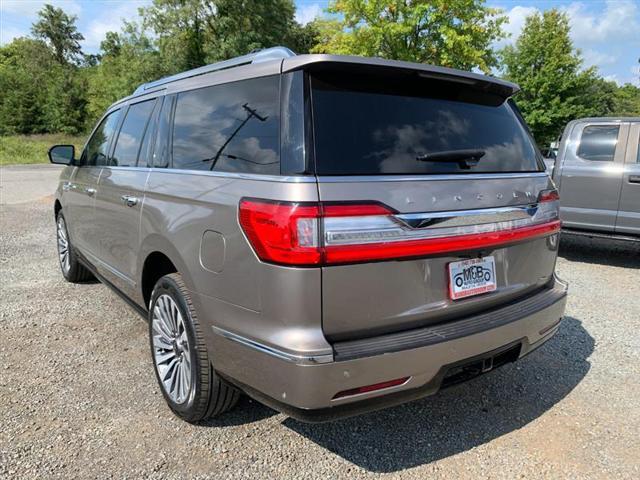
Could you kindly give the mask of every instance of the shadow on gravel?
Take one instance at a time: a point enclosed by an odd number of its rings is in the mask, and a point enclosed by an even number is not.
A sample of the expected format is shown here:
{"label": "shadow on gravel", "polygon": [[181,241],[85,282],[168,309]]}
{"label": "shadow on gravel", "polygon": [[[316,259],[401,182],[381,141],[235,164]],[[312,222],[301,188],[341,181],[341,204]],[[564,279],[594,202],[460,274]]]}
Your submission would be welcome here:
{"label": "shadow on gravel", "polygon": [[262,420],[278,414],[278,412],[250,398],[246,395],[241,395],[238,405],[228,412],[218,418],[214,418],[198,423],[199,426],[208,427],[216,427],[239,426],[248,424]]}
{"label": "shadow on gravel", "polygon": [[559,255],[567,260],[581,262],[631,268],[640,269],[640,242],[635,242],[596,238],[582,237],[565,235],[561,237]]}
{"label": "shadow on gravel", "polygon": [[321,424],[306,424],[287,418],[284,425],[350,462],[372,472],[393,472],[425,464],[466,451],[523,427],[543,414],[570,393],[586,375],[590,368],[589,358],[594,348],[594,340],[584,328],[580,320],[566,316],[556,336],[540,348],[521,360],[464,384],[445,390],[434,396],[389,409],[331,423]]}

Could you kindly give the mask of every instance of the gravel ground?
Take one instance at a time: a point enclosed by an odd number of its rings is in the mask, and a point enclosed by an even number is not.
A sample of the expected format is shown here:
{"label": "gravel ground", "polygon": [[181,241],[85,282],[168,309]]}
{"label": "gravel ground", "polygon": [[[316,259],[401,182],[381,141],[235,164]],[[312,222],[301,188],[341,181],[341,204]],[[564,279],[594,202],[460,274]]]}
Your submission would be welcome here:
{"label": "gravel ground", "polygon": [[[156,385],[148,349],[146,323],[114,294],[98,283],[74,285],[63,282],[55,256],[51,195],[32,200],[33,189],[28,190],[29,202],[2,203],[0,233],[0,478],[342,478],[388,477],[393,478],[639,478],[640,468],[640,247],[604,241],[563,239],[558,274],[571,283],[567,315],[556,338],[522,361],[426,399],[380,412],[328,424],[304,425],[244,397],[235,410],[220,419],[193,427],[170,414]],[[12,178],[4,170],[4,190]]]}

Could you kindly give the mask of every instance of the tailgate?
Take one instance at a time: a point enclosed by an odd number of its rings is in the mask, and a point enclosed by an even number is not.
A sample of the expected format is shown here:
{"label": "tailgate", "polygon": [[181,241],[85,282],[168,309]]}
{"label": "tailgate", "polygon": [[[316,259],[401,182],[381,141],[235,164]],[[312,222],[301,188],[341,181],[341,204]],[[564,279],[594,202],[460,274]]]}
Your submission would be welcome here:
{"label": "tailgate", "polygon": [[[553,275],[557,251],[557,236],[543,236],[522,240],[503,246],[464,250],[448,254],[435,254],[422,258],[378,261],[323,267],[322,283],[323,331],[330,340],[358,338],[440,322],[466,315],[512,301],[544,285]],[[512,175],[487,175],[476,178],[431,180],[357,181],[321,179],[319,185],[320,199],[324,202],[377,200],[397,211],[396,217],[421,218],[424,225],[432,217],[439,222],[434,227],[442,225],[445,220],[460,225],[498,225],[510,218],[525,218],[536,210],[536,203],[529,200],[551,187],[549,179],[543,174],[526,174],[519,177]],[[457,300],[450,299],[448,263],[480,256],[494,258],[496,291]],[[429,229],[414,221],[409,229],[418,234]]]}
{"label": "tailgate", "polygon": [[[445,321],[513,301],[546,284],[553,275],[559,229],[557,192],[545,171],[542,159],[519,112],[504,90],[492,89],[488,77],[485,83],[450,75],[445,79],[406,70],[383,69],[362,71],[339,65],[309,72],[312,111],[314,167],[318,180],[319,200],[324,206],[322,236],[324,260],[322,279],[323,331],[330,340],[358,338]],[[476,275],[469,264],[486,273],[487,282],[465,291],[474,295],[452,301],[451,284],[461,277]],[[471,261],[449,267],[451,262]]]}

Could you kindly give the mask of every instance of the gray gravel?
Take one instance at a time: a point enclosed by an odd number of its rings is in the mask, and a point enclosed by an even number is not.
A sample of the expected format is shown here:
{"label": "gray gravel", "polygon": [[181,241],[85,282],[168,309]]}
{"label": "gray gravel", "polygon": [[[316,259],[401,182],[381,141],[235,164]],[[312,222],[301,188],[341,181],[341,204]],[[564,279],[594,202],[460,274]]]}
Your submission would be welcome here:
{"label": "gray gravel", "polygon": [[[244,397],[237,409],[220,419],[194,427],[172,416],[155,384],[143,320],[100,283],[73,285],[64,282],[56,264],[51,196],[33,200],[32,189],[26,188],[30,195],[26,203],[15,197],[1,205],[0,246],[0,477],[5,478],[341,478],[387,477],[396,478],[640,478],[640,248],[606,241],[563,239],[557,271],[571,286],[567,315],[557,336],[528,358],[470,382],[414,403],[331,424],[304,425]],[[11,176],[3,169],[5,193]]]}

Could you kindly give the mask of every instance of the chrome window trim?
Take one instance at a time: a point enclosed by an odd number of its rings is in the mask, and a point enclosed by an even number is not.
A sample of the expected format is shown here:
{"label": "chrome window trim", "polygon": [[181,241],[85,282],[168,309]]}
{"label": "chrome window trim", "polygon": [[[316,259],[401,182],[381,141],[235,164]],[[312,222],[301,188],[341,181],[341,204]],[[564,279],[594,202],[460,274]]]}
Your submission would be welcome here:
{"label": "chrome window trim", "polygon": [[327,353],[308,355],[300,355],[292,354],[270,346],[261,343],[218,327],[212,326],[213,332],[229,340],[236,342],[253,349],[280,359],[300,365],[313,365],[334,362],[333,353]]}
{"label": "chrome window trim", "polygon": [[176,174],[187,175],[200,175],[225,178],[245,179],[246,180],[262,181],[292,183],[315,183],[317,177],[311,176],[284,176],[260,174],[253,174],[229,172],[223,172],[179,169],[163,168],[152,168],[154,173]]}
{"label": "chrome window trim", "polygon": [[436,174],[414,175],[365,175],[343,176],[318,176],[317,178],[319,183],[339,183],[362,182],[396,182],[419,181],[440,181],[463,180],[511,179],[512,178],[538,178],[549,177],[545,171],[540,172],[506,173],[493,173],[461,174]]}
{"label": "chrome window trim", "polygon": [[412,176],[386,175],[356,176],[321,176],[317,177],[312,175],[272,175],[213,171],[177,169],[152,167],[129,167],[105,166],[105,168],[122,169],[150,170],[156,173],[191,175],[201,175],[226,178],[231,178],[260,181],[291,183],[313,183],[317,181],[323,183],[379,182],[433,181],[443,181],[469,179],[475,180],[518,178],[545,178],[549,175],[545,172],[482,174],[468,174],[416,175]]}

